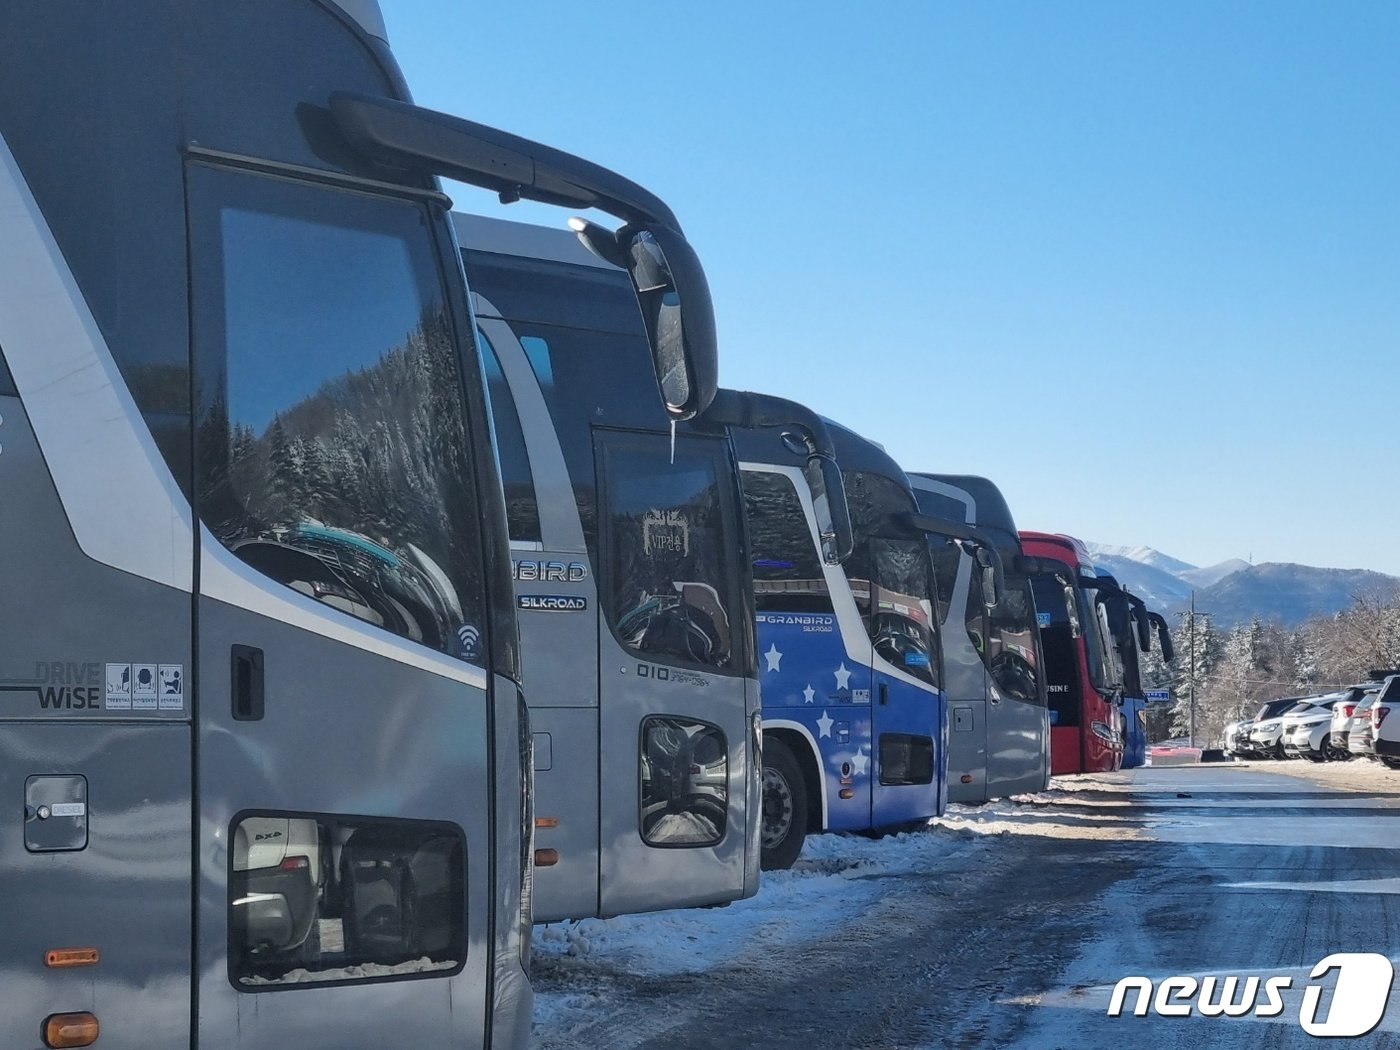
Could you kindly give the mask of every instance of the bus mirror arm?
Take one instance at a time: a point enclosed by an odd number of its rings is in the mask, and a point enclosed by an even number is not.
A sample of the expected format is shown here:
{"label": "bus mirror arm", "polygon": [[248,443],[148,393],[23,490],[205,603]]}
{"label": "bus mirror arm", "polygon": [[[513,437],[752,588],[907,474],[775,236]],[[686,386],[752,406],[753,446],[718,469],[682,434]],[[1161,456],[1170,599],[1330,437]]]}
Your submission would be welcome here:
{"label": "bus mirror arm", "polygon": [[828,565],[839,565],[848,558],[854,547],[854,534],[842,475],[836,459],[834,444],[824,420],[805,405],[775,396],[720,388],[701,418],[707,423],[748,429],[765,428],[783,428],[781,439],[791,451],[806,458],[803,469],[813,502],[823,559]]}
{"label": "bus mirror arm", "polygon": [[902,519],[907,525],[929,534],[952,539],[967,547],[982,573],[983,603],[989,610],[997,607],[1005,590],[1005,570],[1003,560],[993,538],[982,529],[965,523],[921,513],[902,515]]}
{"label": "bus mirror arm", "polygon": [[525,199],[572,208],[597,208],[625,222],[616,232],[579,218],[569,223],[588,249],[629,273],[646,326],[656,375],[668,414],[675,420],[690,419],[707,409],[718,387],[717,336],[710,290],[700,260],[686,239],[672,210],[649,190],[616,173],[572,154],[477,123],[384,97],[339,93],[331,96],[331,114],[351,148],[389,167],[455,179],[496,192],[504,203]]}
{"label": "bus mirror arm", "polygon": [[680,233],[680,224],[671,209],[650,191],[618,174],[577,156],[489,126],[388,98],[337,92],[331,99],[331,112],[342,133],[356,150],[396,167],[425,171],[495,191],[508,203],[522,198],[565,207],[597,208],[630,223],[662,225]]}

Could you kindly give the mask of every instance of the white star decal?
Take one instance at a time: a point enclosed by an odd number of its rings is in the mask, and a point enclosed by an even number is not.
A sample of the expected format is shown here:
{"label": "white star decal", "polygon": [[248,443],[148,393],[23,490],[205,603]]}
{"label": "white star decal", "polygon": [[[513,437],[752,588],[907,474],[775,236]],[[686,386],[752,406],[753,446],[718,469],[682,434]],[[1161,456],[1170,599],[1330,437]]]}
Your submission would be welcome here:
{"label": "white star decal", "polygon": [[830,716],[828,712],[824,711],[817,721],[819,729],[819,738],[827,738],[831,737],[831,731],[834,721]]}
{"label": "white star decal", "polygon": [[859,749],[853,757],[851,761],[852,769],[855,775],[865,775],[869,762],[869,757],[864,755],[863,750]]}
{"label": "white star decal", "polygon": [[809,682],[803,690],[803,695],[806,703],[811,705],[814,701],[815,692]]}
{"label": "white star decal", "polygon": [[770,643],[770,649],[763,654],[767,662],[766,671],[773,672],[780,671],[780,664],[783,654],[777,649],[775,644]]}
{"label": "white star decal", "polygon": [[843,690],[849,688],[849,681],[852,672],[845,667],[844,662],[842,662],[838,669],[834,673],[837,684],[837,688]]}

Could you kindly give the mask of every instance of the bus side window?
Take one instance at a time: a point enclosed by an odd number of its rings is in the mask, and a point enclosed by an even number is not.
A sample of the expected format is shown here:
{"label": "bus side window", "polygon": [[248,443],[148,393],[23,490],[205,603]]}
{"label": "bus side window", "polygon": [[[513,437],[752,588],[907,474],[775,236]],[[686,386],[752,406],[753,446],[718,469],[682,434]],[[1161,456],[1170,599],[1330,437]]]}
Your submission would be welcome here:
{"label": "bus side window", "polygon": [[237,989],[250,992],[277,985],[299,987],[349,980],[434,977],[461,970],[465,960],[466,844],[460,828],[448,823],[287,813],[243,815],[230,831],[232,869],[229,884],[230,974]]}
{"label": "bus side window", "polygon": [[818,556],[807,517],[793,482],[785,475],[767,471],[745,471],[742,479],[752,558],[756,610],[760,612],[832,613],[833,606],[822,564]]}
{"label": "bus side window", "polygon": [[494,348],[485,334],[478,329],[477,336],[482,352],[495,437],[505,494],[509,537],[513,541],[538,542],[542,539],[537,496],[521,423],[515,401]]}
{"label": "bus side window", "polygon": [[484,660],[479,629],[484,620],[481,541],[466,425],[462,379],[437,259],[424,242],[422,205],[197,165],[189,173],[196,357],[200,400],[196,447],[198,514],[221,543],[254,569],[322,604],[420,644],[476,663]]}
{"label": "bus side window", "polygon": [[733,669],[737,581],[732,562],[734,544],[727,540],[739,534],[733,503],[723,485],[727,465],[721,443],[690,437],[678,438],[672,455],[669,436],[611,433],[602,438],[603,538],[606,611],[617,639],[644,659],[666,659],[711,670]]}

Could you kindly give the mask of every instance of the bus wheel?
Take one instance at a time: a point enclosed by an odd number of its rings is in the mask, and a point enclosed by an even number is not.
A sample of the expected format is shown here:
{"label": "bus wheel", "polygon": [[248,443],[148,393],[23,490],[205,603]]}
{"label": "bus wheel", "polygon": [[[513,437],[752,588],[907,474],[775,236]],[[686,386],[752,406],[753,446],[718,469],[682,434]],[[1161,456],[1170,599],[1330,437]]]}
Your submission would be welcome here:
{"label": "bus wheel", "polygon": [[1387,768],[1395,770],[1400,770],[1400,758],[1384,756],[1380,756],[1382,762]]}
{"label": "bus wheel", "polygon": [[770,739],[764,742],[761,846],[761,866],[763,870],[784,870],[790,868],[800,853],[805,837],[807,821],[807,791],[800,766],[788,747],[778,740]]}

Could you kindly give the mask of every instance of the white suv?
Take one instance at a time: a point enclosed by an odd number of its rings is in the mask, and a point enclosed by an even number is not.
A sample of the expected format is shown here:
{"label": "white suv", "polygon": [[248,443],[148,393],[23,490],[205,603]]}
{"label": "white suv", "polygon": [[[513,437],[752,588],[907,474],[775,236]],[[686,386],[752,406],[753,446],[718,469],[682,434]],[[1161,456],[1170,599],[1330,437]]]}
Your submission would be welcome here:
{"label": "white suv", "polygon": [[1249,751],[1262,757],[1273,758],[1286,758],[1283,747],[1282,735],[1283,731],[1283,715],[1297,708],[1299,704],[1309,699],[1304,697],[1293,697],[1271,700],[1262,706],[1249,733]]}
{"label": "white suv", "polygon": [[1380,684],[1374,684],[1368,688],[1357,702],[1347,728],[1347,746],[1352,755],[1374,759],[1373,732],[1371,710],[1381,688]]}
{"label": "white suv", "polygon": [[1303,702],[1282,717],[1281,743],[1286,756],[1306,758],[1315,762],[1346,760],[1351,757],[1350,752],[1334,742],[1331,733],[1333,709],[1351,696],[1350,692],[1338,692],[1315,697]]}
{"label": "white suv", "polygon": [[1387,678],[1371,710],[1374,749],[1377,757],[1389,768],[1400,769],[1400,714],[1395,714],[1395,709],[1400,708],[1400,675],[1393,675]]}
{"label": "white suv", "polygon": [[1346,694],[1343,700],[1333,706],[1330,728],[1333,743],[1340,748],[1349,749],[1351,730],[1360,720],[1369,720],[1368,707],[1362,707],[1361,702],[1369,689],[1379,688],[1379,682],[1354,684],[1341,691]]}

